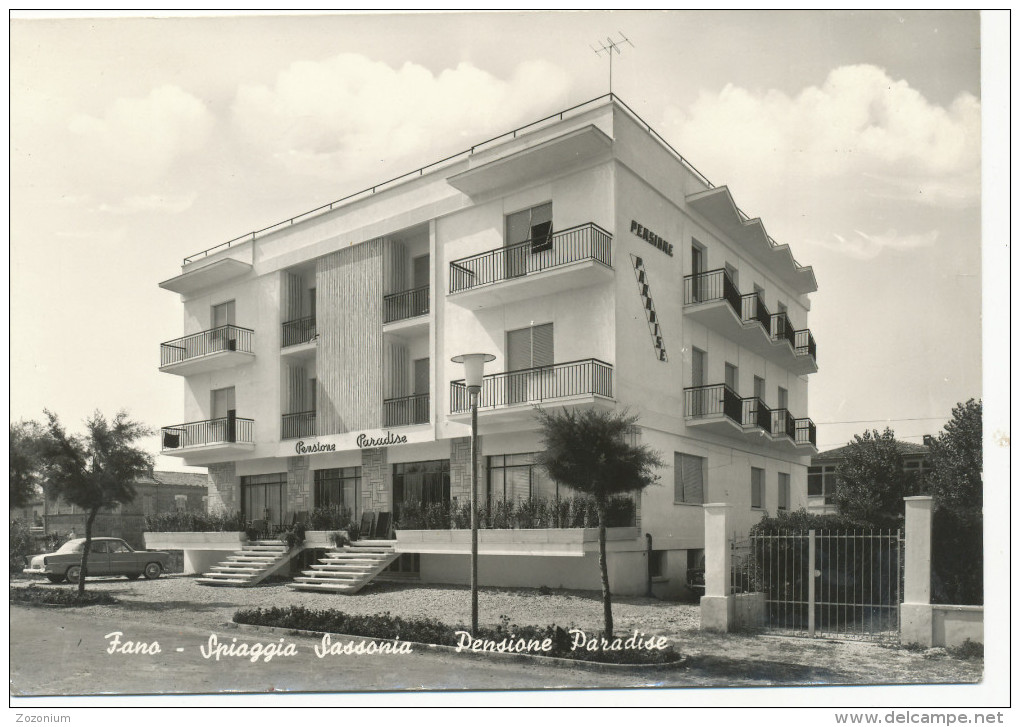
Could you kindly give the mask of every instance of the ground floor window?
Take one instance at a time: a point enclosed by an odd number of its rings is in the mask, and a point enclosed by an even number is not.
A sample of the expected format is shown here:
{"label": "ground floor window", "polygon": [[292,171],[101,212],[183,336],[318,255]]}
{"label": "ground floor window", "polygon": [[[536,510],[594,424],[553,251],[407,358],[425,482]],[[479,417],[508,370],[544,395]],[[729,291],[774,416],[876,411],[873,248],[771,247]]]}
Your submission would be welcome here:
{"label": "ground floor window", "polygon": [[346,508],[350,509],[352,517],[356,519],[360,515],[358,505],[361,495],[361,466],[315,470],[314,475],[314,507]]}
{"label": "ground floor window", "polygon": [[241,476],[241,493],[242,511],[248,521],[264,520],[272,524],[280,526],[285,525],[285,497],[287,478],[286,472],[262,475],[246,476]]}
{"label": "ground floor window", "polygon": [[653,550],[649,552],[649,560],[648,567],[649,577],[654,578],[660,578],[665,577],[666,571],[666,551],[662,550]]}
{"label": "ground floor window", "polygon": [[790,475],[787,473],[779,473],[778,478],[778,498],[777,511],[788,511],[790,508]]}
{"label": "ground floor window", "polygon": [[448,459],[393,464],[393,489],[394,517],[399,518],[400,506],[405,503],[412,503],[424,505],[436,503],[450,504],[450,464]]}
{"label": "ground floor window", "polygon": [[808,497],[824,497],[824,504],[833,504],[836,487],[836,465],[822,465],[820,466],[811,466],[808,470]]}
{"label": "ground floor window", "polygon": [[501,500],[511,501],[529,499],[557,499],[562,496],[571,496],[573,493],[550,478],[543,468],[535,464],[536,453],[488,456],[487,498],[490,504]]}

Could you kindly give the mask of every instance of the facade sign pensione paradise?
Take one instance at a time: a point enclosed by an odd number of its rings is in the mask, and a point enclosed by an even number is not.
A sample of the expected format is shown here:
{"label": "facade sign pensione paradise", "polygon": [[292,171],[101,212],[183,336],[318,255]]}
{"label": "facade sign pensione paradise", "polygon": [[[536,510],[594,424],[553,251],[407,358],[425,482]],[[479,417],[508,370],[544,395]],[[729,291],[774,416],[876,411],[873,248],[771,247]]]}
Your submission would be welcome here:
{"label": "facade sign pensione paradise", "polygon": [[670,256],[673,256],[673,245],[648,229],[636,221],[632,219],[630,232],[641,238]]}
{"label": "facade sign pensione paradise", "polygon": [[[357,436],[356,445],[360,448],[371,448],[382,447],[397,444],[404,444],[408,441],[407,436],[386,431],[384,436],[373,437],[362,433]],[[332,452],[337,452],[337,446],[336,442],[320,441],[306,443],[302,440],[297,442],[294,447],[297,454],[310,454]]]}

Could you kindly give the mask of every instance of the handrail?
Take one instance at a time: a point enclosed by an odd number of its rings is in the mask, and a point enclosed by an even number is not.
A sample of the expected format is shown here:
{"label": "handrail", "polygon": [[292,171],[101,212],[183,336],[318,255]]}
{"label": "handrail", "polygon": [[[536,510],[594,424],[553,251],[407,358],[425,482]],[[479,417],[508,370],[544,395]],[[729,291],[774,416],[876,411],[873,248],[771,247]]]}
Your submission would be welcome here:
{"label": "handrail", "polygon": [[283,322],[281,325],[281,348],[309,343],[317,338],[316,317],[313,315]]}
{"label": "handrail", "polygon": [[742,317],[741,302],[741,296],[728,271],[724,267],[714,270],[696,273],[684,276],[683,302],[685,306],[721,300],[726,300],[738,317]]}
{"label": "handrail", "polygon": [[[479,397],[479,408],[495,408],[582,395],[593,395],[613,398],[613,366],[599,359],[589,358],[574,361],[497,373],[484,376]],[[468,392],[464,378],[450,382],[450,412],[455,413],[467,411],[469,407]]]}
{"label": "handrail", "polygon": [[685,402],[684,413],[685,417],[695,419],[722,414],[730,419],[739,426],[743,427],[743,407],[742,400],[732,388],[725,384],[714,384],[684,388]]}
{"label": "handrail", "polygon": [[385,295],[383,300],[384,306],[384,323],[389,323],[415,317],[426,315],[430,312],[429,296],[430,284],[419,287]]}
{"label": "handrail", "polygon": [[[236,243],[253,242],[260,236],[282,227],[294,224],[298,220],[333,210],[337,206],[391,185],[414,176],[422,177],[426,170],[431,170],[458,158],[473,154],[479,149],[506,137],[516,138],[518,133],[556,118],[562,120],[564,115],[598,103],[608,98],[610,102],[615,101],[652,136],[658,140],[686,168],[703,184],[709,189],[716,188],[699,170],[646,122],[618,96],[611,92],[573,106],[489,139],[419,168],[363,189],[285,220],[237,237],[183,258],[182,267],[213,252],[229,248]],[[778,243],[766,231],[766,236],[772,247],[779,247]],[[753,219],[738,207],[737,213],[745,220]],[[799,268],[803,267],[794,258],[793,263]]]}
{"label": "handrail", "polygon": [[253,353],[253,330],[229,324],[221,326],[161,343],[161,368],[212,354],[227,352]]}
{"label": "handrail", "polygon": [[388,427],[393,426],[405,426],[429,423],[429,413],[430,393],[421,393],[407,396],[397,397],[383,400],[383,425]]}
{"label": "handrail", "polygon": [[288,413],[281,415],[281,439],[290,439],[315,436],[316,410],[308,410],[308,411]]}
{"label": "handrail", "polygon": [[211,419],[172,425],[161,428],[162,451],[181,449],[188,447],[224,443],[239,443],[250,444],[254,442],[254,420],[236,417],[231,413],[226,417]]}

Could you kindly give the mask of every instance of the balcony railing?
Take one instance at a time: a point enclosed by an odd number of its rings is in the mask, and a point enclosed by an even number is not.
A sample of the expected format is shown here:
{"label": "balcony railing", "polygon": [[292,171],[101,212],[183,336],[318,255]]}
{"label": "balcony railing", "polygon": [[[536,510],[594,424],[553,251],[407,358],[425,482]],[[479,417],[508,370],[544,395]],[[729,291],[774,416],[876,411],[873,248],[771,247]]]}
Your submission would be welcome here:
{"label": "balcony railing", "polygon": [[806,444],[810,443],[813,446],[817,446],[816,426],[811,419],[808,418],[796,419],[796,426],[794,440],[796,444]]}
{"label": "balcony railing", "polygon": [[292,439],[316,436],[317,432],[316,425],[316,411],[309,411],[285,414],[281,418],[281,439]]}
{"label": "balcony railing", "polygon": [[742,311],[741,320],[746,323],[757,321],[768,335],[771,336],[771,316],[759,292],[742,295]]}
{"label": "balcony railing", "polygon": [[426,393],[384,400],[383,404],[384,410],[384,426],[391,427],[429,423],[429,416],[430,394]]}
{"label": "balcony railing", "polygon": [[690,305],[711,302],[719,300],[726,300],[738,317],[742,314],[740,293],[725,268],[684,276],[684,305]]}
{"label": "balcony railing", "polygon": [[725,384],[719,384],[685,388],[685,417],[693,419],[712,417],[720,415],[726,416],[739,426],[743,427],[743,406],[742,401],[738,394]]}
{"label": "balcony railing", "polygon": [[594,223],[586,223],[568,229],[456,260],[450,263],[450,294],[517,278],[549,269],[589,260],[597,261],[611,267],[611,234]]}
{"label": "balcony railing", "polygon": [[[479,408],[495,408],[588,395],[594,395],[613,398],[613,368],[611,364],[593,358],[484,376],[480,393]],[[451,381],[451,414],[469,411],[470,404],[468,392],[464,380]]]}
{"label": "balcony railing", "polygon": [[797,355],[806,355],[810,356],[812,360],[817,360],[816,353],[816,346],[814,338],[809,329],[802,329],[795,332],[794,350]]}
{"label": "balcony railing", "polygon": [[161,344],[161,368],[212,354],[231,351],[253,353],[253,330],[232,325],[225,325],[170,341]]}
{"label": "balcony railing", "polygon": [[291,346],[308,343],[314,340],[317,334],[316,329],[316,320],[315,316],[310,316],[288,321],[283,323],[282,328],[281,347],[284,348]]}
{"label": "balcony railing", "polygon": [[771,337],[774,342],[779,342],[784,340],[788,341],[794,349],[796,346],[796,332],[791,321],[785,311],[771,315]]}
{"label": "balcony railing", "polygon": [[772,420],[772,412],[760,398],[754,397],[742,399],[742,423],[744,427],[753,427],[761,429],[768,433],[771,432]]}
{"label": "balcony railing", "polygon": [[168,426],[161,429],[162,451],[177,450],[192,447],[219,444],[238,443],[253,444],[254,420],[239,418],[230,413],[227,417]]}
{"label": "balcony railing", "polygon": [[784,408],[781,408],[772,410],[772,419],[771,434],[774,436],[786,436],[794,440],[796,429],[796,421],[790,412]]}
{"label": "balcony railing", "polygon": [[430,286],[421,287],[384,296],[384,322],[388,323],[429,314],[429,296]]}

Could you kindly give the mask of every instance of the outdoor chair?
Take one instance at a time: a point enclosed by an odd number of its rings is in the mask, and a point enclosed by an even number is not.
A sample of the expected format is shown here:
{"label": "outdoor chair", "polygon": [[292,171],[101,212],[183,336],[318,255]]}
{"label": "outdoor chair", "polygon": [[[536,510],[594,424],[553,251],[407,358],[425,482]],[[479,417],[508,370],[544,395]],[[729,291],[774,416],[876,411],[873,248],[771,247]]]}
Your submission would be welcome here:
{"label": "outdoor chair", "polygon": [[372,539],[374,536],[374,529],[376,521],[376,513],[373,511],[364,511],[362,517],[360,527],[360,538],[365,539]]}
{"label": "outdoor chair", "polygon": [[379,539],[392,539],[391,528],[392,523],[391,512],[378,512],[375,525],[375,537]]}

